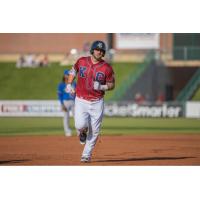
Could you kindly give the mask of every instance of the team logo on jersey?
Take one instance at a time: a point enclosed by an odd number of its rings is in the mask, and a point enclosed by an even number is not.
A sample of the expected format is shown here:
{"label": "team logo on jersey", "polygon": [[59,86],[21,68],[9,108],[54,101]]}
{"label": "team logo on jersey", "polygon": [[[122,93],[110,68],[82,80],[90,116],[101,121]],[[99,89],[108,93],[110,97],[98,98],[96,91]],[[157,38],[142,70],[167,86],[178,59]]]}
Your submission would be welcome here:
{"label": "team logo on jersey", "polygon": [[102,72],[97,72],[96,75],[95,80],[99,82],[102,82],[103,83],[105,79],[105,74]]}
{"label": "team logo on jersey", "polygon": [[84,66],[80,66],[79,75],[80,77],[85,78],[86,77],[85,72],[87,68]]}

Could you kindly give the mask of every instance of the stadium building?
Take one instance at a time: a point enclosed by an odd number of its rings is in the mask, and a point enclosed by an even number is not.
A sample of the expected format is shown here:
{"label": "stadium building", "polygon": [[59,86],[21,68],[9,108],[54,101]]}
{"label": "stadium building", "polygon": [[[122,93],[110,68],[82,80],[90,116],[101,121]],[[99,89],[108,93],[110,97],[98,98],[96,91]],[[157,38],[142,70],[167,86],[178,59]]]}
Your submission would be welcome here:
{"label": "stadium building", "polygon": [[141,65],[139,71],[136,73],[130,74],[130,78],[126,82],[126,86],[123,90],[119,88],[110,100],[123,100],[132,101],[139,93],[146,97],[148,101],[156,101],[160,99],[162,101],[181,101],[191,99],[199,87],[200,47],[200,34],[196,33],[130,33],[36,33],[5,33],[0,35],[0,61],[16,61],[21,54],[48,54],[50,62],[61,62],[62,65],[72,64],[77,57],[82,55],[86,55],[90,47],[91,42],[98,39],[106,41],[108,49],[107,60],[114,63],[119,62],[129,62],[138,63]]}

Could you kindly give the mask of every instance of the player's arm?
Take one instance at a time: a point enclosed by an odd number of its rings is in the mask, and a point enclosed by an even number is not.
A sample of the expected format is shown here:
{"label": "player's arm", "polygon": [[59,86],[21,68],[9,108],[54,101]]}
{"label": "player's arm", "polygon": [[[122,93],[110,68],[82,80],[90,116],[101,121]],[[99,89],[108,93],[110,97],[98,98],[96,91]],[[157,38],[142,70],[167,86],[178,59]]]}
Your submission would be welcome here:
{"label": "player's arm", "polygon": [[115,77],[114,72],[112,67],[111,66],[107,72],[106,86],[107,85],[108,86],[108,90],[113,90],[115,87]]}
{"label": "player's arm", "polygon": [[73,82],[76,76],[76,70],[74,68],[73,66],[69,73],[68,79],[68,83],[66,87],[66,92],[71,93],[75,93],[75,90],[73,86],[72,85]]}
{"label": "player's arm", "polygon": [[63,88],[61,83],[60,83],[57,88],[57,92],[58,100],[59,100],[61,105],[64,103],[63,100]]}
{"label": "player's arm", "polygon": [[59,85],[58,88],[57,92],[58,98],[59,100],[63,111],[67,111],[67,110],[64,104],[63,93],[63,89],[62,85]]}
{"label": "player's arm", "polygon": [[113,90],[115,87],[115,82],[107,82],[106,85],[108,86],[108,90]]}
{"label": "player's arm", "polygon": [[104,91],[113,90],[115,87],[115,82],[114,73],[112,69],[113,68],[109,68],[109,70],[107,72],[106,84],[105,85],[101,85],[101,83],[97,81],[94,81],[94,89],[96,90],[100,90]]}
{"label": "player's arm", "polygon": [[63,96],[62,92],[58,91],[57,93],[58,97],[59,100],[61,105],[63,105]]}
{"label": "player's arm", "polygon": [[108,82],[104,85],[101,85],[100,82],[96,81],[94,81],[94,89],[96,90],[100,90],[104,91],[113,90],[115,86],[115,83],[113,82]]}
{"label": "player's arm", "polygon": [[72,84],[72,83],[74,80],[76,76],[76,71],[74,67],[72,67],[72,68],[69,72],[68,80],[68,84]]}

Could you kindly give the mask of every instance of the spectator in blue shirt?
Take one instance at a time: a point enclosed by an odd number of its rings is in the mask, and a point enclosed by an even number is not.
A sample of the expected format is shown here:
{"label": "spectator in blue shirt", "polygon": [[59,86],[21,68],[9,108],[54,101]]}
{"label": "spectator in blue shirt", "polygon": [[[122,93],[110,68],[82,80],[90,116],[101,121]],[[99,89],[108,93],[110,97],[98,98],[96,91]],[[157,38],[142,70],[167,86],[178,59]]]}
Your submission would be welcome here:
{"label": "spectator in blue shirt", "polygon": [[[62,82],[59,83],[58,88],[58,93],[57,91],[59,101],[60,101],[62,109],[64,113],[63,121],[65,136],[71,136],[72,134],[72,132],[69,125],[70,111],[73,113],[74,107],[74,103],[75,95],[70,94],[65,91],[67,82],[68,81],[69,71],[70,70],[65,70]],[[76,85],[75,82],[74,81],[72,85],[75,89]]]}

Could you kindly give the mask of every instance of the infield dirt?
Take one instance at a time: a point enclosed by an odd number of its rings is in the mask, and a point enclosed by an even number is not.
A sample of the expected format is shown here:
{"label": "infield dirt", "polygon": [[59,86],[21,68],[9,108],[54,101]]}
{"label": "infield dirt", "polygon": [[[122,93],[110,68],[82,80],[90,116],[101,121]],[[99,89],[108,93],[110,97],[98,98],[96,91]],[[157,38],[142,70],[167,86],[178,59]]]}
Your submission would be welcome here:
{"label": "infield dirt", "polygon": [[0,137],[0,165],[3,166],[55,166],[91,166],[95,165],[100,166],[159,166],[164,165],[168,166],[195,165],[200,165],[200,135],[191,134],[175,135],[169,134],[171,135],[159,135],[117,136],[100,136],[98,142],[95,147],[91,163],[83,164],[85,163],[80,163],[80,159],[83,146],[79,144],[78,137],[74,136],[70,137],[60,136],[18,136]]}

